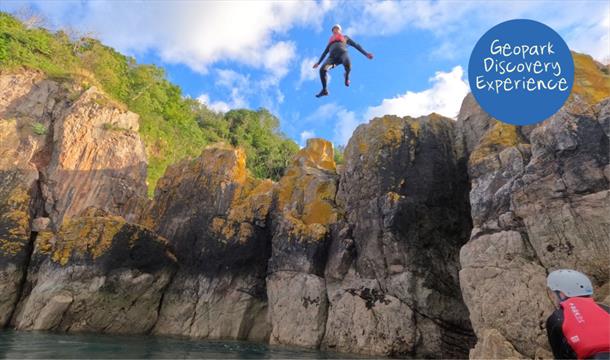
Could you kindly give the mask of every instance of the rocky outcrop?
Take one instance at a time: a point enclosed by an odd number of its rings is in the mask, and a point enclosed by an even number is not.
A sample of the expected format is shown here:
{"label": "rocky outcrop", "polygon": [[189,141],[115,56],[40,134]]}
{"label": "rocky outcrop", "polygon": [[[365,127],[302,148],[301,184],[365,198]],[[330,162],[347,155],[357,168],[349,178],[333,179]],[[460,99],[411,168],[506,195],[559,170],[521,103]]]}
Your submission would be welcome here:
{"label": "rocky outcrop", "polygon": [[471,358],[510,357],[537,357],[549,352],[544,321],[554,307],[546,294],[545,280],[547,273],[558,268],[574,268],[590,275],[596,287],[598,300],[607,298],[609,278],[607,264],[609,251],[610,205],[608,167],[608,118],[610,99],[593,106],[583,101],[584,97],[575,91],[568,103],[556,114],[538,125],[524,128],[507,125],[490,118],[475,104],[465,99],[457,126],[464,131],[463,138],[473,139],[464,148],[471,184],[470,200],[474,227],[469,241],[461,250],[460,284],[478,340],[476,348],[470,353]]}
{"label": "rocky outcrop", "polygon": [[607,78],[590,59],[575,56],[578,82],[568,103],[554,116],[535,126],[516,127],[495,121],[479,108],[471,94],[465,98],[457,122],[434,114],[416,119],[384,116],[357,127],[345,150],[345,164],[337,171],[330,142],[314,138],[297,154],[279,181],[254,179],[246,169],[245,151],[225,145],[208,146],[197,159],[186,159],[169,167],[157,187],[153,202],[145,198],[146,158],[138,132],[138,117],[93,88],[47,79],[39,72],[0,73],[0,326],[10,324],[18,329],[169,334],[215,339],[242,339],[374,355],[457,358],[542,358],[550,356],[543,322],[553,308],[545,293],[545,275],[560,267],[575,268],[592,276],[598,300],[610,303],[608,267],[610,212],[610,103]]}
{"label": "rocky outcrop", "polygon": [[21,295],[27,267],[37,232],[49,228],[57,230],[65,217],[71,217],[90,206],[96,206],[132,220],[145,202],[145,184],[146,162],[142,143],[137,133],[138,116],[122,109],[93,87],[85,91],[79,85],[47,79],[40,71],[23,70],[18,72],[0,73],[0,176],[0,261],[0,325],[5,325],[13,314],[17,302]]}
{"label": "rocky outcrop", "polygon": [[451,120],[434,114],[417,119],[386,116],[360,126],[356,129],[345,150],[345,167],[341,177],[337,201],[345,213],[344,219],[337,229],[326,266],[326,282],[330,304],[329,313],[323,346],[329,349],[384,355],[402,355],[460,357],[466,354],[473,339],[468,320],[468,313],[459,293],[457,251],[468,238],[470,227],[467,198],[468,184],[457,158],[453,140],[454,125]]}
{"label": "rocky outcrop", "polygon": [[17,308],[13,322],[16,329],[33,330],[52,330],[82,332],[137,333],[147,332],[156,322],[159,302],[175,268],[175,258],[167,246],[167,241],[146,228],[128,223],[122,218],[94,208],[89,208],[79,215],[65,220],[58,232],[47,230],[38,233],[29,267],[22,300]]}
{"label": "rocky outcrop", "polygon": [[165,294],[161,305],[159,319],[153,331],[157,334],[185,335],[204,338],[243,339],[266,341],[269,337],[270,327],[267,318],[267,308],[265,278],[270,249],[267,217],[272,201],[272,182],[268,180],[255,180],[247,174],[244,150],[224,146],[206,148],[198,159],[186,160],[170,167],[158,183],[153,206],[147,214],[145,222],[149,224],[160,234],[169,239],[175,250],[180,267]]}
{"label": "rocky outcrop", "polygon": [[296,345],[317,348],[320,344],[325,333],[328,305],[324,275],[324,270],[331,233],[330,228],[338,220],[339,212],[335,204],[335,198],[338,182],[332,144],[322,139],[309,139],[306,146],[296,156],[277,186],[275,203],[272,215],[272,253],[269,263],[267,282],[267,289],[272,327],[270,343]]}

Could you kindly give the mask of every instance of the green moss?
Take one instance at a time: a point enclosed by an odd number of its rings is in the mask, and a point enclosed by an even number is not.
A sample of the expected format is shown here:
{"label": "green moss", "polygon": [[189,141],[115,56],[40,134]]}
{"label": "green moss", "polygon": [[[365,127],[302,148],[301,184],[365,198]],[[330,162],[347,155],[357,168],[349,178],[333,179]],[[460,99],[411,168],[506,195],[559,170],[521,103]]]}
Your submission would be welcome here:
{"label": "green moss", "polygon": [[32,130],[36,135],[44,135],[46,134],[48,130],[47,129],[43,124],[38,122],[35,122],[31,124]]}

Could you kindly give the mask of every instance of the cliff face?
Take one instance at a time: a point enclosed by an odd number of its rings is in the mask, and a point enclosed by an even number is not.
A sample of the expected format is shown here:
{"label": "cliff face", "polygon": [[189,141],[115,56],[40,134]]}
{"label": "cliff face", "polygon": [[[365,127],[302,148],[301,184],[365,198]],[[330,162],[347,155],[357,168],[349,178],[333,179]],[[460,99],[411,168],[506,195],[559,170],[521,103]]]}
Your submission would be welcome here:
{"label": "cliff face", "polygon": [[270,343],[295,345],[318,348],[323,338],[328,314],[328,300],[324,272],[331,235],[331,227],[338,221],[339,211],[335,203],[338,180],[331,143],[318,139],[310,139],[305,147],[295,157],[292,164],[277,185],[274,209],[271,215],[272,233],[272,253],[269,262],[267,284],[272,330]]}
{"label": "cliff face", "polygon": [[576,70],[579,86],[559,113],[536,126],[516,127],[497,122],[480,109],[470,94],[465,98],[457,122],[434,114],[419,118],[384,116],[357,127],[345,150],[345,164],[337,170],[330,142],[313,138],[292,160],[280,181],[254,179],[247,171],[244,151],[225,145],[207,146],[198,157],[173,164],[159,181],[153,201],[145,198],[146,160],[137,129],[139,118],[96,89],[48,79],[34,70],[0,74],[0,326],[40,330],[167,334],[218,339],[244,339],[375,355],[458,358],[549,357],[544,321],[553,308],[544,288],[547,272],[567,266],[591,275],[598,300],[610,302],[608,268],[610,214],[610,99],[598,101],[608,86],[590,74],[608,79],[599,69]]}
{"label": "cliff face", "polygon": [[456,156],[453,140],[454,122],[435,114],[417,119],[390,117],[376,119],[356,129],[345,150],[345,169],[341,176],[337,201],[345,212],[341,227],[333,241],[326,271],[331,306],[324,345],[329,348],[379,354],[456,357],[464,356],[472,339],[466,308],[459,297],[457,249],[467,240],[470,229],[467,198],[468,184]]}
{"label": "cliff face", "polygon": [[544,322],[554,307],[546,294],[546,275],[557,268],[574,268],[589,275],[595,287],[596,300],[610,303],[608,260],[610,249],[609,145],[610,123],[610,76],[588,56],[574,54],[576,68],[574,89],[568,101],[558,113],[541,123],[532,126],[516,127],[500,123],[482,111],[470,94],[463,102],[458,121],[461,156],[468,160],[468,172],[471,183],[470,199],[473,228],[470,240],[460,251],[460,284],[478,340],[476,347],[470,353],[471,358],[510,357],[550,357]]}
{"label": "cliff face", "polygon": [[87,208],[93,206],[133,220],[145,202],[145,171],[146,161],[141,140],[137,134],[138,119],[137,115],[121,109],[110,102],[94,88],[85,90],[77,86],[46,79],[41,72],[23,71],[18,73],[0,73],[0,207],[2,211],[0,223],[0,287],[3,291],[0,297],[0,324],[4,325],[9,321],[21,296],[26,296],[31,282],[26,273],[32,250],[37,246],[36,233],[49,229],[59,231],[64,219],[77,215]]}
{"label": "cliff face", "polygon": [[610,209],[608,146],[610,98],[592,106],[576,93],[558,113],[535,127],[521,128],[503,124],[486,116],[470,98],[465,99],[458,126],[469,129],[476,128],[473,124],[485,123],[486,132],[469,131],[468,136],[480,139],[474,147],[465,146],[472,188],[470,195],[474,228],[470,240],[460,251],[461,266],[460,277],[462,293],[470,311],[472,324],[479,340],[470,357],[487,359],[494,354],[514,354],[527,357],[549,356],[544,322],[554,307],[546,294],[546,275],[557,268],[574,268],[588,274],[594,282],[597,300],[608,302],[608,268]]}
{"label": "cliff face", "polygon": [[160,310],[160,317],[154,329],[154,333],[165,334],[186,335],[195,337],[264,340],[268,339],[270,327],[267,318],[267,307],[265,287],[265,275],[270,249],[267,217],[271,203],[272,182],[268,180],[261,181],[250,178],[246,171],[245,156],[243,151],[227,147],[213,147],[205,149],[200,157],[192,161],[186,160],[169,168],[164,177],[160,179],[152,208],[147,214],[145,222],[151,224],[153,229],[170,240],[175,249],[180,267],[165,295]]}

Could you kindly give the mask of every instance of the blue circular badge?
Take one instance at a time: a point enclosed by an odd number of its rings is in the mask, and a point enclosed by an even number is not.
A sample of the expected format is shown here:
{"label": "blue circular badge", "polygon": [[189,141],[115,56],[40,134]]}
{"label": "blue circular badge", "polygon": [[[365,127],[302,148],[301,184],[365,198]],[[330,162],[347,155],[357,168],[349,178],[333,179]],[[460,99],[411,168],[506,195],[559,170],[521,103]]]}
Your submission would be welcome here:
{"label": "blue circular badge", "polygon": [[493,27],[482,36],[474,47],[469,61],[468,74],[471,91],[479,104],[488,114],[501,121],[516,125],[527,125],[539,122],[551,116],[561,108],[570,94],[574,79],[574,65],[571,53],[567,45],[557,32],[540,22],[524,19],[517,19],[501,23]]}

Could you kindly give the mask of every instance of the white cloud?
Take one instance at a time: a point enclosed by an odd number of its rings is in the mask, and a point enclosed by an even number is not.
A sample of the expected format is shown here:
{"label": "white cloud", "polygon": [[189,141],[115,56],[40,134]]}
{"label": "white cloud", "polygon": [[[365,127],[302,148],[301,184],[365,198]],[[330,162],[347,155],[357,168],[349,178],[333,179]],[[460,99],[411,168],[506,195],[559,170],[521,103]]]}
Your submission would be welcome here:
{"label": "white cloud", "polygon": [[229,111],[231,108],[231,106],[225,102],[221,101],[217,101],[211,102],[208,94],[202,94],[196,99],[200,102],[205,105],[210,109],[216,112],[220,112],[224,113]]}
{"label": "white cloud", "polygon": [[264,56],[264,65],[271,73],[274,77],[279,79],[284,77],[288,71],[291,60],[294,58],[296,50],[294,42],[288,41],[281,41],[268,48]]}
{"label": "white cloud", "polygon": [[365,114],[367,119],[388,114],[400,116],[411,116],[415,117],[425,115],[434,112],[449,117],[455,117],[459,111],[463,99],[469,91],[468,83],[463,78],[464,72],[461,66],[456,66],[449,72],[436,72],[435,76],[429,79],[432,84],[431,88],[418,92],[407,91],[406,93],[390,99],[384,99],[379,106],[369,107]]}
{"label": "white cloud", "polygon": [[313,113],[305,118],[306,122],[316,121],[327,121],[334,120],[333,142],[338,145],[345,145],[358,125],[366,122],[375,117],[386,115],[409,116],[416,117],[429,114],[433,112],[449,117],[453,117],[457,115],[463,99],[469,90],[467,82],[463,79],[464,73],[460,65],[447,72],[438,71],[430,80],[432,87],[418,92],[408,91],[404,94],[388,99],[384,99],[379,105],[368,107],[360,117],[354,112],[334,103],[322,105]]}
{"label": "white cloud", "polygon": [[325,13],[331,8],[329,1],[318,2],[274,1],[261,0],[257,1],[236,0],[232,1],[157,1],[148,2],[128,1],[53,2],[36,0],[30,2],[48,16],[52,22],[61,26],[70,25],[82,30],[93,31],[106,43],[125,53],[136,54],[152,51],[159,55],[163,61],[171,63],[182,63],[197,71],[205,73],[211,65],[218,61],[233,61],[257,68],[270,70],[276,76],[283,71],[294,54],[294,43],[280,39],[294,26],[304,26],[320,30]]}
{"label": "white cloud", "polygon": [[461,1],[463,2],[426,0],[424,1],[373,1],[357,2],[358,7],[349,18],[346,33],[353,35],[382,36],[393,35],[408,28],[428,30],[436,36],[439,50],[430,55],[435,58],[442,57],[448,59],[455,57],[455,52],[470,52],[474,44],[482,34],[497,23],[516,18],[527,18],[542,22],[550,26],[560,33],[571,49],[589,54],[598,60],[602,61],[610,56],[610,1],[563,1],[559,4],[555,1]]}
{"label": "white cloud", "polygon": [[333,142],[338,145],[346,145],[353,133],[353,132],[358,125],[365,122],[364,118],[358,119],[354,112],[341,108],[337,113],[337,120],[335,124]]}
{"label": "white cloud", "polygon": [[305,58],[301,61],[300,68],[300,75],[299,79],[297,83],[297,89],[300,88],[301,84],[307,81],[311,81],[316,79],[318,75],[318,71],[312,68],[315,63],[317,62],[318,58],[316,57],[309,57]]}
{"label": "white cloud", "polygon": [[306,143],[307,139],[314,138],[315,136],[315,132],[312,130],[305,130],[300,133],[300,140],[301,146],[304,146]]}

